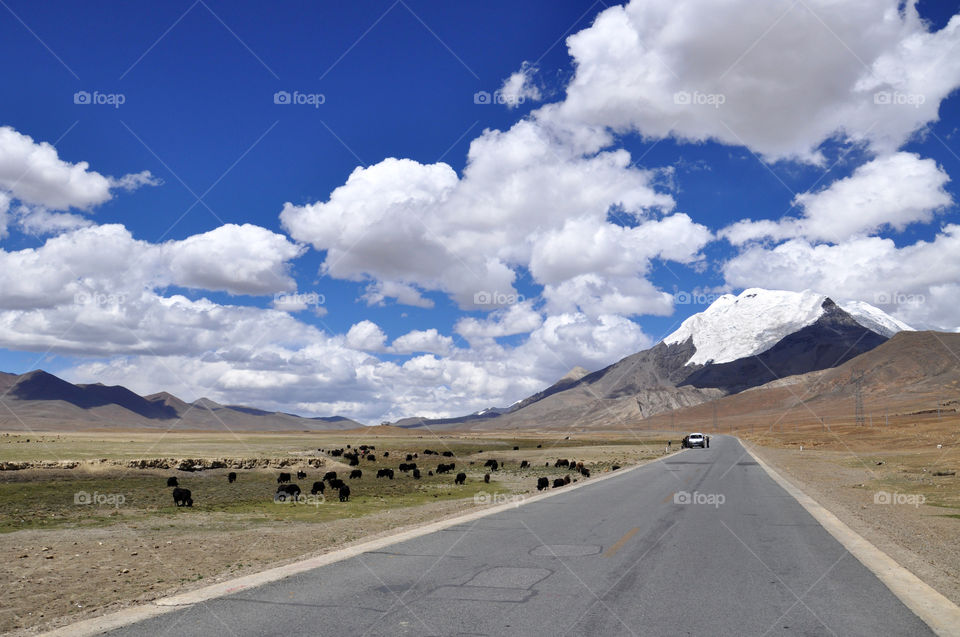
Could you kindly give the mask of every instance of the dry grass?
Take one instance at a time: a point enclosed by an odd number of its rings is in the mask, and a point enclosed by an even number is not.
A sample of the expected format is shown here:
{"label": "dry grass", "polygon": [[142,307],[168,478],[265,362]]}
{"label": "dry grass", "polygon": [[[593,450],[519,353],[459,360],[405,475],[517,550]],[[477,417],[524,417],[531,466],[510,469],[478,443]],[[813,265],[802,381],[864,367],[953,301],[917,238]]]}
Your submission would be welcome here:
{"label": "dry grass", "polygon": [[[76,469],[30,469],[0,472],[0,506],[6,515],[0,523],[0,551],[11,558],[0,564],[0,578],[7,583],[0,618],[0,631],[30,632],[247,573],[410,526],[453,515],[490,501],[477,495],[529,493],[539,476],[559,477],[568,472],[551,466],[558,457],[583,461],[595,473],[662,455],[665,440],[654,436],[576,436],[537,434],[518,436],[435,436],[402,432],[377,435],[365,432],[265,434],[157,433],[130,432],[18,434],[0,435],[0,462],[85,461]],[[303,467],[309,476],[297,481],[305,494],[325,470],[349,470],[341,461],[316,451],[349,445],[373,444],[377,462],[362,461],[363,478],[349,481],[352,492],[349,502],[340,503],[335,496],[296,505],[273,503],[278,468],[238,470],[238,482],[229,485],[224,468],[198,472],[130,468],[124,465],[131,460],[157,458],[254,458],[288,462],[287,472]],[[396,467],[408,453],[419,453],[416,462],[425,476],[420,481],[398,471],[394,481],[374,478],[377,467]],[[195,504],[191,509],[174,507],[165,479],[171,474],[192,491]],[[122,506],[74,504],[74,495],[79,492],[124,496]],[[506,465],[485,485],[483,462],[490,457]],[[441,461],[457,463],[455,473],[430,477],[426,473]],[[456,453],[454,458],[422,455],[426,448]],[[462,470],[469,475],[465,486],[454,486],[454,474]],[[325,462],[322,468],[306,466],[309,460]],[[520,470],[520,460],[527,460],[533,466]]]}

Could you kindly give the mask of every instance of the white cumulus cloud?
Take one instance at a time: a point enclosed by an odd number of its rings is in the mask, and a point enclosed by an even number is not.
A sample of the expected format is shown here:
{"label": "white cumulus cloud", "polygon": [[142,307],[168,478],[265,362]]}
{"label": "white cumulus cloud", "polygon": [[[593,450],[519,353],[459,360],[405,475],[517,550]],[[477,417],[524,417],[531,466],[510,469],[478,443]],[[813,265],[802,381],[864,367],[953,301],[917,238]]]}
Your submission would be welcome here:
{"label": "white cumulus cloud", "polygon": [[727,145],[746,146],[769,160],[789,158],[821,163],[820,144],[834,135],[867,144],[880,153],[896,151],[918,128],[937,120],[940,102],[960,85],[960,58],[954,51],[960,37],[960,16],[954,16],[944,28],[933,33],[916,12],[916,0],[862,0],[851,3],[816,0],[792,3],[743,0],[679,0],[670,3],[636,0],[603,11],[590,27],[568,37],[567,44],[577,70],[557,115],[568,121],[639,132],[647,138],[673,137],[692,142],[715,140]]}

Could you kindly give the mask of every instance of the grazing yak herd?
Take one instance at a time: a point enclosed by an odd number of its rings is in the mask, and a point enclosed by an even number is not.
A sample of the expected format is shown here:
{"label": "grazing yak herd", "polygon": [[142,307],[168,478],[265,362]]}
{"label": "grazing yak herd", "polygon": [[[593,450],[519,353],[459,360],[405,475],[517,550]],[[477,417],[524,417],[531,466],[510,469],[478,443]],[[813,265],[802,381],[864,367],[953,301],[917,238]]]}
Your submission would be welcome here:
{"label": "grazing yak herd", "polygon": [[[292,482],[294,476],[299,480],[307,479],[307,473],[300,468],[295,473],[280,472],[276,481],[278,486],[274,496],[274,501],[295,503],[301,499],[302,492],[300,486]],[[320,481],[313,482],[310,492],[312,496],[323,495],[327,487],[336,492],[340,503],[349,501],[351,490],[349,485],[339,478],[336,471],[326,471]],[[361,459],[376,463],[375,446],[364,445],[351,449],[349,444],[344,448],[317,451],[334,458],[341,458],[348,461],[350,467],[359,466]],[[181,488],[176,477],[168,477],[166,487],[173,487],[172,494],[176,507],[193,507],[193,502],[190,489]],[[396,469],[403,474],[408,474],[418,481],[423,476],[415,460],[421,458],[419,453],[408,453]],[[585,478],[590,478],[591,472],[583,463],[567,459],[556,459],[552,468],[578,472]],[[550,487],[559,488],[571,483],[570,474],[551,480],[547,477],[538,477],[536,487],[539,492]],[[427,476],[451,473],[456,470],[456,462],[439,462],[434,470],[427,470]],[[506,466],[503,461],[489,459],[484,462],[483,467],[495,472]],[[376,479],[384,478],[395,480],[395,470],[391,468],[377,468]],[[445,458],[452,458],[456,455],[451,451],[439,452],[424,448],[423,456],[435,455]],[[465,485],[468,475],[461,470],[454,476],[454,485]],[[348,480],[362,479],[363,471],[358,468],[349,470]],[[533,464],[523,459],[519,464],[519,469],[533,469]],[[237,473],[232,471],[226,476],[230,484],[237,482]],[[491,478],[490,472],[483,475],[484,483],[489,483]],[[382,458],[389,458],[389,451],[383,451]],[[612,465],[611,470],[619,469],[619,465]],[[548,460],[544,466],[548,469],[551,464]],[[514,445],[513,450],[518,451],[519,447]]]}

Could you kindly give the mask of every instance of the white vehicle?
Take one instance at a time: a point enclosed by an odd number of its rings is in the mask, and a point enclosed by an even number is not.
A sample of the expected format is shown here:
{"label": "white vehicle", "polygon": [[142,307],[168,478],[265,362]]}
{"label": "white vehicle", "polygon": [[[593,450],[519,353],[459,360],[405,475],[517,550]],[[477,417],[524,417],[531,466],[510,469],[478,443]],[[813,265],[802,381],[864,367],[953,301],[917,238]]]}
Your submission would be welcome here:
{"label": "white vehicle", "polygon": [[683,447],[690,448],[698,447],[701,448],[706,448],[706,441],[704,435],[701,433],[691,433],[683,439]]}

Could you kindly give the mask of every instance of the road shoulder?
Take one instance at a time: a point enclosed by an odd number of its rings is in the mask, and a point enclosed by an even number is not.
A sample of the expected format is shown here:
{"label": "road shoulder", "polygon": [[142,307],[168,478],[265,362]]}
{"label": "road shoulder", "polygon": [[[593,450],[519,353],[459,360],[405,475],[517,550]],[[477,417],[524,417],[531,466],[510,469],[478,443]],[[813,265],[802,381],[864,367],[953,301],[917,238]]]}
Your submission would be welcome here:
{"label": "road shoulder", "polygon": [[745,449],[762,468],[788,493],[793,497],[836,539],[853,555],[882,581],[899,599],[928,625],[937,634],[943,636],[960,636],[960,607],[930,586],[848,526],[835,515],[785,478],[757,455],[749,444],[741,441]]}

